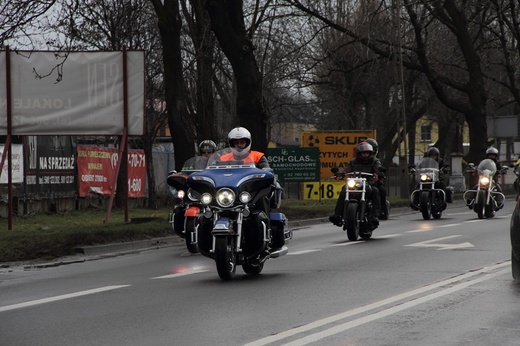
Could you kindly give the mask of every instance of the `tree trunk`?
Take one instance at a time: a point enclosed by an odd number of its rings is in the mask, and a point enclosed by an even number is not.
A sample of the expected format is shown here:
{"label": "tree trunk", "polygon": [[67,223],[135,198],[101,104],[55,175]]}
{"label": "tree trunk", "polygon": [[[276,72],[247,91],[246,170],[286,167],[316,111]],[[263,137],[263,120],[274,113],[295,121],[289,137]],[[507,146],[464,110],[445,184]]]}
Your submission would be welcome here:
{"label": "tree trunk", "polygon": [[194,155],[193,143],[192,138],[194,138],[193,128],[189,125],[187,111],[184,100],[184,88],[180,38],[182,22],[178,0],[173,0],[165,1],[163,6],[160,0],[151,0],[158,16],[158,25],[163,47],[164,80],[165,90],[165,98],[167,106],[169,128],[174,145],[175,163],[175,169],[180,170],[184,162]]}
{"label": "tree trunk", "polygon": [[262,77],[255,59],[253,45],[246,32],[244,21],[243,9],[241,0],[206,0],[205,7],[209,14],[211,22],[211,28],[215,34],[223,51],[226,55],[233,69],[237,88],[237,97],[236,101],[238,118],[240,123],[235,125],[245,127],[251,132],[253,143],[252,147],[256,150],[265,151],[267,147],[267,117],[263,106]]}

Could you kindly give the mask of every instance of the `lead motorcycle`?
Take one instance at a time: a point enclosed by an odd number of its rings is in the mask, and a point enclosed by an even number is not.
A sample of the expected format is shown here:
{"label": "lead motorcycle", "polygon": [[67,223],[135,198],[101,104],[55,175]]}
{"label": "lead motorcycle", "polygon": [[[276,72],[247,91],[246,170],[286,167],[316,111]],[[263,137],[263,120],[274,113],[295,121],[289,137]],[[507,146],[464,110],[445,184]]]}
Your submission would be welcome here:
{"label": "lead motorcycle", "polygon": [[[474,189],[466,191],[463,196],[465,202],[468,207],[476,212],[479,219],[495,217],[495,212],[504,207],[505,196],[497,190],[496,184],[493,178],[497,172],[497,168],[495,162],[490,159],[484,159],[478,166],[476,170],[478,177],[478,182]],[[466,170],[469,173],[475,173],[475,168],[473,164],[469,164]],[[506,168],[502,166],[500,173],[504,174]]]}
{"label": "lead motorcycle", "polygon": [[[420,211],[424,220],[429,220],[432,216],[435,220],[441,218],[443,212],[447,207],[445,190],[435,187],[441,181],[441,171],[438,162],[434,159],[426,156],[421,162],[417,168],[411,166],[411,173],[416,175],[416,180],[418,184],[417,188],[412,192],[410,197],[411,201],[411,207],[416,210]],[[443,169],[447,169],[445,165]]]}
{"label": "lead motorcycle", "polygon": [[223,280],[230,280],[234,278],[237,266],[241,265],[245,273],[251,275],[260,274],[266,261],[270,258],[275,258],[287,254],[288,250],[286,243],[293,236],[288,227],[288,221],[283,213],[268,211],[279,207],[281,198],[281,191],[275,183],[275,177],[270,169],[257,169],[254,164],[241,161],[218,161],[218,157],[227,151],[216,152],[211,158],[207,170],[189,175],[187,182],[189,188],[188,193],[191,199],[200,201],[202,207],[201,214],[198,219],[197,236],[199,252],[206,257],[214,259],[219,277]]}
{"label": "lead motorcycle", "polygon": [[169,222],[177,235],[185,240],[186,247],[190,253],[198,253],[196,228],[201,208],[200,202],[189,198],[187,180],[189,175],[196,172],[200,172],[200,170],[193,170],[189,171],[185,170],[180,172],[173,171],[169,172],[167,179],[167,183],[170,187],[170,191],[177,202],[174,206],[172,212],[169,217]]}
{"label": "lead motorcycle", "polygon": [[[347,233],[347,238],[351,241],[357,241],[359,237],[364,240],[370,239],[374,230],[380,225],[374,220],[372,200],[368,197],[372,188],[368,182],[370,179],[374,179],[374,173],[354,172],[338,172],[338,167],[334,167],[330,170],[334,173],[335,180],[346,179],[345,188],[345,199],[343,215],[343,228]],[[381,172],[384,172],[384,168],[380,167]]]}

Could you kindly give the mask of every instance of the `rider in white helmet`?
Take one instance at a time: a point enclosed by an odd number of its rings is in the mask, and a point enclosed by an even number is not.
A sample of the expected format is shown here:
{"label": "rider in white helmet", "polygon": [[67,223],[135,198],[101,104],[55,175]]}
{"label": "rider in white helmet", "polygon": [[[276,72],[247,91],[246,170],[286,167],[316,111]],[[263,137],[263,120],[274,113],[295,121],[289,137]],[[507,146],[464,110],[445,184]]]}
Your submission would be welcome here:
{"label": "rider in white helmet", "polygon": [[251,138],[251,134],[245,127],[236,127],[229,132],[228,137],[228,142],[231,150],[229,153],[222,155],[218,160],[223,161],[240,160],[246,162],[254,162],[257,168],[269,168],[269,163],[264,153],[251,150],[251,146],[252,142]]}

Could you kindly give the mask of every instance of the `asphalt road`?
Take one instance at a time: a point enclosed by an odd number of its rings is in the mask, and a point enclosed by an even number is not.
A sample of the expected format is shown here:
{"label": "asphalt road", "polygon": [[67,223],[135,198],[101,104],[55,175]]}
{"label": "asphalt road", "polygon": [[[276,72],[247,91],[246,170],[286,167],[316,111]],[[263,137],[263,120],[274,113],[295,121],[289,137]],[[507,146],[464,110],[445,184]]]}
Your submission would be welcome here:
{"label": "asphalt road", "polygon": [[109,256],[53,267],[15,267],[0,270],[0,345],[354,345],[520,345],[520,331],[518,327],[520,287],[512,282],[510,265],[509,223],[514,204],[509,201],[494,219],[480,220],[468,208],[451,205],[440,220],[424,221],[418,212],[392,215],[390,220],[383,221],[370,241],[349,242],[343,230],[328,223],[301,226],[295,230],[287,256],[267,261],[260,277],[248,277],[238,268],[236,280],[224,282],[219,279],[213,261],[198,255],[190,255],[181,243],[113,257]]}

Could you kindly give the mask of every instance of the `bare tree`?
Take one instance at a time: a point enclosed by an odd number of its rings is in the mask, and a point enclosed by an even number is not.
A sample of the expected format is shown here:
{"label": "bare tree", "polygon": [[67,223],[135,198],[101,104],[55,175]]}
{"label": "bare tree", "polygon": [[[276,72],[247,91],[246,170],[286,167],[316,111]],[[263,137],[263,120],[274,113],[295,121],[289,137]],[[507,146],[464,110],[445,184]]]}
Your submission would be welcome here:
{"label": "bare tree", "polygon": [[42,17],[53,7],[57,0],[44,0],[36,1],[14,0],[0,2],[0,47],[9,44],[13,44],[18,47],[31,47],[33,43],[34,35],[39,33],[39,24]]}

